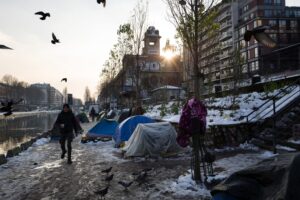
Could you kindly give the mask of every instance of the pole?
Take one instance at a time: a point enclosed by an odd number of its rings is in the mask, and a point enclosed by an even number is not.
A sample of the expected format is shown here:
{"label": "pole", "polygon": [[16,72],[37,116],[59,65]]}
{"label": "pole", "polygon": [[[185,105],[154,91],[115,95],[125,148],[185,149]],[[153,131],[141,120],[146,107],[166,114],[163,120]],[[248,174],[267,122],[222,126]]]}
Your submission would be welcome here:
{"label": "pole", "polygon": [[[194,36],[194,53],[193,57],[194,63],[193,69],[194,73],[194,78],[193,82],[194,86],[194,93],[195,97],[199,99],[200,97],[199,83],[198,70],[199,70],[198,67],[198,0],[194,0],[194,15],[195,19],[194,24],[194,31],[195,29]],[[195,156],[194,169],[194,177],[196,182],[202,182],[201,178],[200,161],[200,157],[199,153],[200,149],[200,134],[196,134],[192,137],[194,156]]]}

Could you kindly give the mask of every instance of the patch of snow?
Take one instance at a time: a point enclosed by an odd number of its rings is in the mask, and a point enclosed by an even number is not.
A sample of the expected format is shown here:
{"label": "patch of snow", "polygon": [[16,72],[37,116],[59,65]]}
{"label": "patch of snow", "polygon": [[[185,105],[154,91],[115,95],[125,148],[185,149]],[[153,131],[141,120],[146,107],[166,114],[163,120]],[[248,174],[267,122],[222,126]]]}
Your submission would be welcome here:
{"label": "patch of snow", "polygon": [[176,196],[176,198],[182,198],[186,199],[198,197],[202,197],[210,198],[211,196],[209,190],[203,185],[197,185],[193,179],[192,178],[191,174],[186,174],[181,176],[175,181],[165,181],[164,183],[166,187],[164,190],[164,192],[171,192],[172,194],[172,196]]}
{"label": "patch of snow", "polygon": [[48,138],[44,138],[38,139],[35,143],[34,142],[32,146],[34,147],[43,145],[49,143],[51,139],[50,137],[46,137]]}
{"label": "patch of snow", "polygon": [[276,148],[279,149],[284,150],[290,152],[298,151],[296,149],[285,146],[280,145],[276,145]]}
{"label": "patch of snow", "polygon": [[207,177],[207,181],[208,183],[212,183],[214,181],[221,181],[226,179],[228,177],[226,175],[218,174],[214,176],[209,176]]}
{"label": "patch of snow", "polygon": [[300,140],[297,140],[291,139],[287,141],[295,144],[300,144]]}
{"label": "patch of snow", "polygon": [[265,159],[271,158],[276,156],[279,154],[274,154],[274,153],[270,151],[266,151],[260,155],[259,156],[260,158]]}

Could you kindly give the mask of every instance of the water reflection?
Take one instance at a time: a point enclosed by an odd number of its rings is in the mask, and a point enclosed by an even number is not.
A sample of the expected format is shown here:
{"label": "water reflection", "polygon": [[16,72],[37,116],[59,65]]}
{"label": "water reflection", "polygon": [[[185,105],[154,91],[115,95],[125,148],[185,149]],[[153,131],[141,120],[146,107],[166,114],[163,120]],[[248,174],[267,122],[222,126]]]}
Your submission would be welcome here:
{"label": "water reflection", "polygon": [[0,119],[0,154],[6,153],[7,150],[19,145],[22,143],[27,141],[36,136],[37,134],[45,132],[51,129],[56,118],[59,113],[39,113],[25,116],[21,116],[13,118],[4,118]]}

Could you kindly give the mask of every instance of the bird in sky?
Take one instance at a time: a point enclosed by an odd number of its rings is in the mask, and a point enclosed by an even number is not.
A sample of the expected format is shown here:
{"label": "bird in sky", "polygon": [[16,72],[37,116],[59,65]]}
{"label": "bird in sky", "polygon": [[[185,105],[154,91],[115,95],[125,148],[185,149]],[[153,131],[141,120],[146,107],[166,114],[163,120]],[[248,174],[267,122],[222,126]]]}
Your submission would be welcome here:
{"label": "bird in sky", "polygon": [[132,185],[133,181],[129,182],[119,181],[118,184],[122,185],[127,192],[128,188],[129,187]]}
{"label": "bird in sky", "polygon": [[270,29],[270,27],[268,26],[260,26],[251,30],[247,30],[244,35],[244,40],[246,41],[250,41],[252,37],[252,36],[260,43],[267,47],[272,48],[276,47],[276,42],[264,31]]}
{"label": "bird in sky", "polygon": [[52,38],[51,43],[53,44],[60,43],[60,42],[57,38],[53,32],[52,34]]}
{"label": "bird in sky", "polygon": [[0,49],[6,49],[13,50],[13,49],[4,45],[1,45],[0,43]]}
{"label": "bird in sky", "polygon": [[42,11],[38,11],[40,12],[36,12],[35,15],[40,15],[41,17],[40,18],[41,20],[45,20],[47,18],[45,17],[50,17],[50,13],[46,13]]}
{"label": "bird in sky", "polygon": [[100,190],[93,192],[96,194],[101,196],[101,200],[104,196],[105,198],[105,196],[108,192],[109,186],[105,187],[107,188],[101,189]]}
{"label": "bird in sky", "polygon": [[62,77],[61,82],[63,81],[67,82],[67,78],[63,78]]}
{"label": "bird in sky", "polygon": [[100,4],[102,3],[104,8],[106,5],[106,0],[97,0],[97,3]]}

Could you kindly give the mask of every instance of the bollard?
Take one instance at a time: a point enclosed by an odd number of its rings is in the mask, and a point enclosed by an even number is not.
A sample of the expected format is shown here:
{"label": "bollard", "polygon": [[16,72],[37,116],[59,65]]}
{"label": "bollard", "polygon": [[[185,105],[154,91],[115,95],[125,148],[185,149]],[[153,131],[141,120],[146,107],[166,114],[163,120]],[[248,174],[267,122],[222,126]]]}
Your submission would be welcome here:
{"label": "bollard", "polygon": [[3,164],[7,163],[7,160],[4,154],[0,154],[0,165]]}

